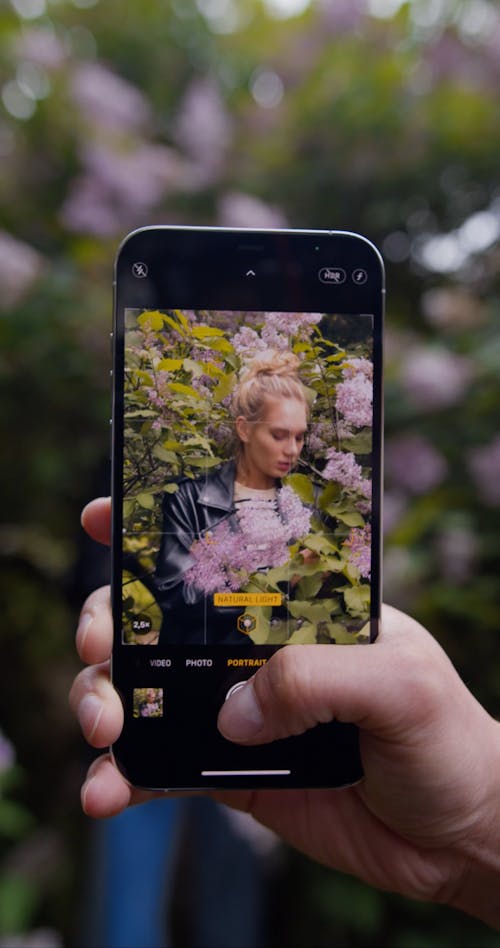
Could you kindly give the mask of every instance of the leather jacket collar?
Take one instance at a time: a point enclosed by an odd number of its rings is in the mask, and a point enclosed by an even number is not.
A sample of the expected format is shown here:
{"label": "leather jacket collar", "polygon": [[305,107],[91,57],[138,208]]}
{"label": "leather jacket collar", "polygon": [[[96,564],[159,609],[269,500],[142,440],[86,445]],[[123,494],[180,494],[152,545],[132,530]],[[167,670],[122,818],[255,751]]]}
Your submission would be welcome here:
{"label": "leather jacket collar", "polygon": [[204,506],[218,509],[229,513],[234,511],[234,485],[236,473],[236,463],[232,460],[227,462],[213,472],[208,475],[198,499],[198,503]]}

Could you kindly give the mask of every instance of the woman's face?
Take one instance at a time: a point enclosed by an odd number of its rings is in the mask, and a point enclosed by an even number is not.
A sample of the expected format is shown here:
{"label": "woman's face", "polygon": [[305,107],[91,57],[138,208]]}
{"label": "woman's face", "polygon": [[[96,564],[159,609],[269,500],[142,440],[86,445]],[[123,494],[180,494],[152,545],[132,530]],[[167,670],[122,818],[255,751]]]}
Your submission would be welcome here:
{"label": "woman's face", "polygon": [[301,400],[291,397],[280,398],[266,397],[263,414],[257,422],[250,422],[241,415],[236,420],[236,429],[243,447],[243,468],[247,486],[263,489],[272,487],[277,479],[284,477],[295,465],[301,453],[307,428],[306,406]]}

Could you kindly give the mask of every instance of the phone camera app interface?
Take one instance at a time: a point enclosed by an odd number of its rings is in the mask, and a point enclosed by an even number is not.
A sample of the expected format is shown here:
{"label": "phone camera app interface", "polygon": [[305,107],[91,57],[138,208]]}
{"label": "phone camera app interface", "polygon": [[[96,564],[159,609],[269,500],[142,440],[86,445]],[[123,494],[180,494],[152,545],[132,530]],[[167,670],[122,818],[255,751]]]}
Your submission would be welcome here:
{"label": "phone camera app interface", "polygon": [[[125,645],[196,646],[254,647],[279,647],[293,643],[364,643],[370,640],[370,586],[372,563],[373,316],[341,314],[127,309],[125,313],[122,587],[122,640]],[[145,689],[136,709],[163,705]]]}

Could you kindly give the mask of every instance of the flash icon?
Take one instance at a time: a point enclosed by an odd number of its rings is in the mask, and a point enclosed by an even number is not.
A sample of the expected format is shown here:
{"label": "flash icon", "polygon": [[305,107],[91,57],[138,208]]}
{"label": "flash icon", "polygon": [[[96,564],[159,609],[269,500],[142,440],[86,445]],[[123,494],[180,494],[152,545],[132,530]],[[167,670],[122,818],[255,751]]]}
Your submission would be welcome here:
{"label": "flash icon", "polygon": [[139,279],[143,279],[147,277],[148,273],[148,267],[144,262],[138,261],[133,263],[132,268],[132,272],[134,276]]}

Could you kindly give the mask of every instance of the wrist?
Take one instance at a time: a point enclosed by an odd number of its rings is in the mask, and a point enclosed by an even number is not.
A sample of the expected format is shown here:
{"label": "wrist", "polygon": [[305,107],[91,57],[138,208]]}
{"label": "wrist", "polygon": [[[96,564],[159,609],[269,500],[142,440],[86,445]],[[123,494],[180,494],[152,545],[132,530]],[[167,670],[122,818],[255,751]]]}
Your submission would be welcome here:
{"label": "wrist", "polygon": [[462,871],[452,897],[447,901],[451,906],[480,919],[491,927],[500,930],[500,724],[492,720],[493,741],[485,741],[485,758],[488,745],[492,750],[492,758],[488,761],[489,787],[486,795],[487,803],[484,807],[480,830],[464,840],[458,848],[458,855],[462,864]]}

